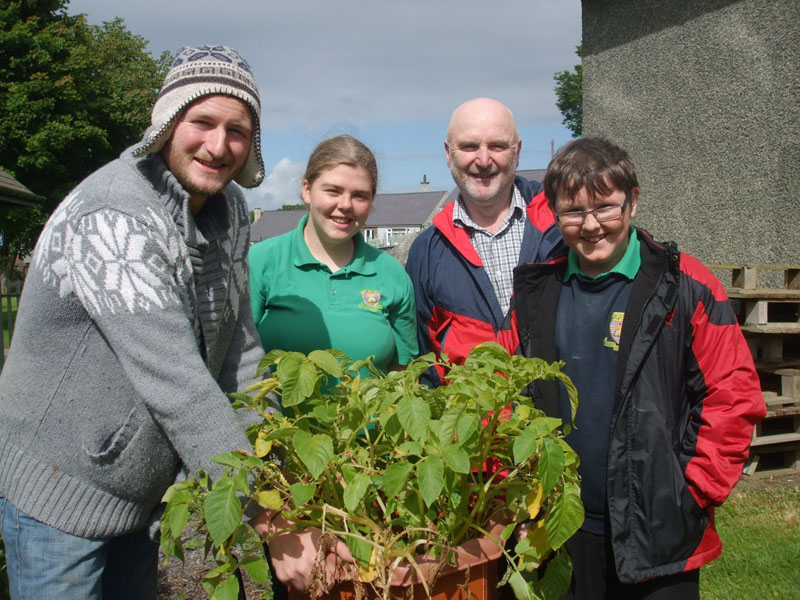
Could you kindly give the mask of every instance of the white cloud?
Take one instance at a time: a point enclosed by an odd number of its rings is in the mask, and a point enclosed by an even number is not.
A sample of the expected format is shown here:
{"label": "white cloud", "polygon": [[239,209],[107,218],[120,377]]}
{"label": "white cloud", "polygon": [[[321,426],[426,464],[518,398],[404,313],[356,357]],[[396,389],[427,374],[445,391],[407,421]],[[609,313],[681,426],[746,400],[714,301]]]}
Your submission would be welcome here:
{"label": "white cloud", "polygon": [[302,202],[300,198],[300,184],[306,165],[294,162],[287,158],[283,158],[276,164],[271,173],[266,176],[264,181],[257,189],[245,190],[248,206],[251,210],[257,207],[263,210],[275,210],[286,204],[296,204]]}

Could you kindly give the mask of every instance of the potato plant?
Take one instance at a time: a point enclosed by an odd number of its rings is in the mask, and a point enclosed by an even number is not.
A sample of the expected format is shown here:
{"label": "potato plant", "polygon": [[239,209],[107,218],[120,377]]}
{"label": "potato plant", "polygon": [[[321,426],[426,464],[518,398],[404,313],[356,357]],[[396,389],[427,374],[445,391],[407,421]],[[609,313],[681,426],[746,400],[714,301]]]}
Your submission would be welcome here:
{"label": "potato plant", "polygon": [[[227,466],[226,476],[212,484],[205,475],[174,485],[165,496],[167,507],[161,522],[164,554],[182,557],[182,532],[190,521],[195,527],[194,545],[204,544],[209,558],[219,565],[203,581],[213,598],[236,599],[239,583],[232,573],[239,566],[257,581],[269,581],[260,541],[243,516],[260,507],[281,511],[297,528],[316,527],[345,541],[357,562],[359,585],[370,585],[386,599],[394,568],[404,564],[413,569],[423,554],[445,564],[453,561],[453,548],[467,540],[486,535],[492,521],[502,514],[506,523],[497,545],[503,546],[519,523],[528,521],[527,534],[503,550],[510,565],[502,583],[509,583],[519,600],[558,598],[568,586],[572,566],[562,545],[583,523],[576,455],[563,438],[560,421],[545,416],[523,392],[537,379],[558,379],[567,389],[574,414],[578,404],[575,388],[561,370],[562,364],[510,355],[500,346],[489,342],[475,348],[462,366],[446,363],[448,385],[430,389],[418,383],[419,376],[433,361],[432,355],[415,360],[404,372],[379,373],[369,361],[353,361],[337,351],[314,351],[308,355],[272,350],[261,362],[257,381],[234,399],[241,409],[258,411],[262,421],[248,430],[256,455],[222,454],[214,460]],[[268,410],[267,394],[279,394],[284,409],[280,414]]]}

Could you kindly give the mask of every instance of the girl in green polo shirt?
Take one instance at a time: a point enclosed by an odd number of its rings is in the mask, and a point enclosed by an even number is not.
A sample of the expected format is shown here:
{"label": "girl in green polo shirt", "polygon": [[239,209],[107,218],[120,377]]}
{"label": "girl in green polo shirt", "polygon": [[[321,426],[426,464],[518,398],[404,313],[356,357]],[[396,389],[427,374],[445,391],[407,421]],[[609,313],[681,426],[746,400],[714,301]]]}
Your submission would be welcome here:
{"label": "girl in green polo shirt", "polygon": [[279,349],[308,353],[317,349],[339,349],[356,361],[373,355],[376,367],[384,371],[405,366],[418,354],[416,334],[416,315],[412,285],[402,265],[391,256],[367,244],[359,233],[366,223],[377,188],[377,166],[373,153],[360,141],[350,136],[335,136],[320,143],[311,154],[302,184],[302,199],[309,209],[294,231],[254,244],[249,253],[252,307],[254,318],[264,350]]}

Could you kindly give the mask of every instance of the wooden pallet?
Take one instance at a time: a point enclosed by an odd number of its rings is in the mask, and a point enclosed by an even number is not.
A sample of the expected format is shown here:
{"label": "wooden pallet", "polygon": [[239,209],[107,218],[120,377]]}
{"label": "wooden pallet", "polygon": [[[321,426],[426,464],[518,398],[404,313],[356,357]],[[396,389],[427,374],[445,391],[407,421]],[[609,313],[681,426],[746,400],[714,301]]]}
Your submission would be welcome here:
{"label": "wooden pallet", "polygon": [[[780,471],[800,471],[800,265],[734,264],[708,264],[713,271],[730,271],[730,282],[726,289],[756,364],[767,409],[767,415],[754,429],[749,458],[744,470],[745,475],[775,474]],[[759,283],[759,275],[768,273],[783,272],[782,284],[777,287],[765,287]],[[773,275],[770,279],[774,283],[777,278]]]}
{"label": "wooden pallet", "polygon": [[751,448],[751,453],[743,471],[743,475],[754,477],[767,477],[782,474],[797,473],[800,469],[800,444],[794,443],[788,443],[781,445],[772,445],[763,447],[757,452]]}
{"label": "wooden pallet", "polygon": [[726,286],[730,293],[740,293],[746,290],[758,290],[758,271],[784,271],[784,290],[800,290],[800,265],[764,264],[706,264],[708,268],[718,271],[723,270],[731,271],[731,281],[730,286]]}
{"label": "wooden pallet", "polygon": [[747,298],[745,294],[738,294],[730,293],[729,296],[733,301],[738,300],[738,302],[732,302],[740,323],[744,327],[752,327],[754,331],[769,333],[771,328],[776,333],[800,333],[800,290],[777,290],[783,298],[777,295],[769,296],[762,294]]}
{"label": "wooden pallet", "polygon": [[800,366],[800,328],[783,328],[772,326],[743,326],[741,327],[758,370],[773,372],[779,369]]}
{"label": "wooden pallet", "polygon": [[[800,402],[800,365],[795,364],[788,368],[764,368],[764,365],[769,365],[769,362],[759,361],[756,367],[760,380],[761,389],[764,394],[765,398],[784,397],[788,398],[791,402]],[[785,363],[776,363],[776,365],[780,365],[785,367]]]}
{"label": "wooden pallet", "polygon": [[[764,392],[764,397],[767,408],[766,416],[754,429],[750,450],[750,457],[745,466],[743,473],[747,475],[774,474],[778,471],[800,471],[800,397],[791,397],[770,392]],[[791,373],[785,377],[788,392],[792,392],[799,379],[800,370],[788,369]]]}
{"label": "wooden pallet", "polygon": [[[756,363],[772,365],[771,369],[797,366],[800,361],[800,265],[780,264],[773,265],[761,264],[707,264],[714,271],[730,271],[730,284],[725,287]],[[782,272],[782,285],[778,287],[761,287],[757,276],[767,272]]]}

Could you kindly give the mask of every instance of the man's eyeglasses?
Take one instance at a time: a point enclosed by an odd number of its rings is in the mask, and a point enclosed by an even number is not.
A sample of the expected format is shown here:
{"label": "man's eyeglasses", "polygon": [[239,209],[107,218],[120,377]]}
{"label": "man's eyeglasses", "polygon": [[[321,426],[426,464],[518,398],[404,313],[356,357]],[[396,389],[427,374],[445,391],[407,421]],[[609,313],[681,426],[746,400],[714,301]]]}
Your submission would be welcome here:
{"label": "man's eyeglasses", "polygon": [[563,226],[579,226],[583,224],[587,215],[591,214],[598,222],[608,222],[620,219],[624,212],[630,196],[628,193],[622,205],[605,205],[592,210],[574,210],[557,213],[556,218]]}

